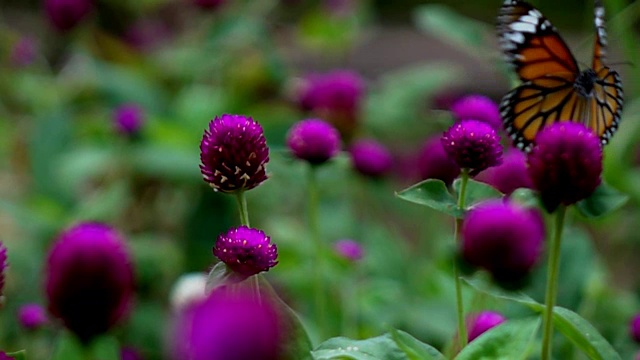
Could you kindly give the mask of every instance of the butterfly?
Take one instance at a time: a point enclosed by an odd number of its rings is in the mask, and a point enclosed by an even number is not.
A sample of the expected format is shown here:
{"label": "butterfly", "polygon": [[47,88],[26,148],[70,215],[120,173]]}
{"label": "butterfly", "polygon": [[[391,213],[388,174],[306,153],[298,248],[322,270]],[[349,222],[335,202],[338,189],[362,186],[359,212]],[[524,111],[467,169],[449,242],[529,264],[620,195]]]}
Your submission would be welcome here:
{"label": "butterfly", "polygon": [[519,149],[531,151],[537,133],[554,122],[567,121],[581,122],[599,136],[603,145],[608,142],[618,127],[623,104],[623,90],[619,74],[605,65],[606,51],[606,31],[604,25],[604,8],[600,0],[595,0],[595,27],[596,33],[593,57],[591,67],[581,71],[573,55],[555,27],[544,16],[541,12],[528,3],[518,0],[505,0],[499,12],[497,27],[500,46],[506,57],[523,83],[505,95],[500,103],[500,111],[505,129]]}

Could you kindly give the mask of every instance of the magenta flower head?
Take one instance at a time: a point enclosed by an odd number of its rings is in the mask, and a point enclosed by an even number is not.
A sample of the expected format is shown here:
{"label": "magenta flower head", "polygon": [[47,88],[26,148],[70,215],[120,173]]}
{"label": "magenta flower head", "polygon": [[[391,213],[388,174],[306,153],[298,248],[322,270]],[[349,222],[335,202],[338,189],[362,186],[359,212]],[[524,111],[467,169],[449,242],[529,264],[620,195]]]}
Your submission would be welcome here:
{"label": "magenta flower head", "polygon": [[122,347],[120,352],[121,354],[121,360],[143,360],[144,358],[138,350],[134,348],[130,347]]}
{"label": "magenta flower head", "polygon": [[488,311],[485,311],[472,315],[467,318],[468,338],[468,342],[472,341],[483,333],[505,322],[506,318],[500,314],[496,312]]}
{"label": "magenta flower head", "polygon": [[588,197],[592,194],[601,182],[603,154],[599,139],[593,132],[580,123],[568,122],[562,122],[551,125],[538,134],[534,147],[528,155],[529,171],[534,187],[540,194],[543,205],[549,212],[553,212],[560,204],[570,205]]}
{"label": "magenta flower head", "polygon": [[544,245],[545,230],[543,220],[540,214],[534,209],[528,209],[516,204],[499,200],[491,200],[480,204],[468,212],[462,226],[462,257],[469,264],[487,270],[495,280],[506,286],[519,284],[530,272],[539,259]]}
{"label": "magenta flower head", "polygon": [[28,36],[24,36],[19,39],[13,46],[10,53],[10,61],[13,66],[18,67],[24,67],[29,65],[35,61],[38,51],[36,41],[32,38]]}
{"label": "magenta flower head", "polygon": [[443,135],[441,139],[443,147],[450,158],[454,160],[459,167],[469,169],[469,174],[473,176],[490,167],[498,165],[502,162],[502,147],[500,143],[500,138],[495,129],[486,123],[476,120],[462,120],[451,126]]}
{"label": "magenta flower head", "polygon": [[197,6],[202,9],[208,10],[212,10],[217,8],[224,4],[225,0],[192,0],[193,3]]}
{"label": "magenta flower head", "polygon": [[372,139],[366,139],[354,142],[349,149],[349,151],[354,168],[363,175],[371,177],[381,177],[390,170],[393,164],[393,159],[390,153],[384,145]]}
{"label": "magenta flower head", "polygon": [[267,179],[265,166],[269,159],[269,151],[261,125],[250,117],[225,114],[212,120],[209,124],[209,128],[204,133],[200,147],[201,153],[200,157],[201,163],[200,168],[204,178],[214,190],[229,193],[252,189],[258,186]]}
{"label": "magenta flower head", "polygon": [[144,112],[142,108],[135,104],[125,104],[116,109],[113,114],[113,119],[116,130],[123,135],[133,136],[139,133],[144,121]]}
{"label": "magenta flower head", "polygon": [[66,327],[84,343],[90,342],[93,338],[106,332],[125,316],[130,307],[134,289],[133,267],[125,246],[124,239],[111,227],[98,223],[85,222],[74,226],[61,233],[48,254],[45,276],[45,287],[49,312],[55,317],[61,319]]}
{"label": "magenta flower head", "polygon": [[6,352],[2,351],[0,351],[0,360],[15,360],[14,358],[9,356]]}
{"label": "magenta flower head", "polygon": [[173,347],[174,359],[183,360],[247,360],[251,359],[272,360],[283,359],[281,352],[284,332],[275,306],[268,297],[262,297],[259,301],[250,292],[241,288],[234,292],[219,290],[212,292],[206,299],[190,306],[179,315],[173,329]]}
{"label": "magenta flower head", "polygon": [[502,164],[485,170],[476,177],[476,180],[485,182],[506,195],[510,195],[515,190],[519,188],[532,188],[533,186],[527,167],[527,160],[524,153],[516,149],[512,148],[506,152],[503,158]]}
{"label": "magenta flower head", "polygon": [[2,298],[4,285],[5,283],[5,271],[8,265],[7,258],[7,250],[3,243],[1,241],[0,243],[0,305],[2,302]]}
{"label": "magenta flower head", "polygon": [[357,242],[353,240],[348,239],[344,239],[336,242],[334,246],[335,252],[341,257],[352,262],[355,262],[359,260],[364,256],[364,252],[361,245]]}
{"label": "magenta flower head", "polygon": [[493,101],[487,97],[480,95],[469,95],[457,100],[451,107],[451,111],[457,120],[463,120],[472,119],[484,122],[490,125],[497,130],[502,129],[502,119],[500,114],[498,105]]}
{"label": "magenta flower head", "polygon": [[74,27],[86,17],[93,7],[93,0],[44,0],[44,5],[46,13],[52,25],[59,31],[68,31]]}
{"label": "magenta flower head", "polygon": [[635,342],[640,343],[640,314],[636,314],[632,319],[629,324],[629,332],[631,337]]}
{"label": "magenta flower head", "polygon": [[47,322],[47,318],[45,309],[41,306],[37,304],[26,304],[21,306],[18,310],[18,319],[20,324],[25,328],[30,330],[34,330],[42,326]]}
{"label": "magenta flower head", "polygon": [[297,122],[292,126],[287,135],[287,145],[295,157],[306,161],[313,165],[319,165],[336,156],[340,148],[340,134],[332,125],[322,120],[316,119],[310,119]]}
{"label": "magenta flower head", "polygon": [[276,245],[271,243],[270,238],[263,231],[245,226],[240,226],[220,235],[217,240],[213,248],[213,254],[229,267],[234,272],[244,278],[266,271],[278,264],[277,258],[278,254]]}
{"label": "magenta flower head", "polygon": [[460,167],[446,153],[440,137],[431,137],[426,140],[419,153],[416,166],[420,179],[424,180],[429,179],[437,179],[442,180],[445,184],[450,185],[460,174]]}

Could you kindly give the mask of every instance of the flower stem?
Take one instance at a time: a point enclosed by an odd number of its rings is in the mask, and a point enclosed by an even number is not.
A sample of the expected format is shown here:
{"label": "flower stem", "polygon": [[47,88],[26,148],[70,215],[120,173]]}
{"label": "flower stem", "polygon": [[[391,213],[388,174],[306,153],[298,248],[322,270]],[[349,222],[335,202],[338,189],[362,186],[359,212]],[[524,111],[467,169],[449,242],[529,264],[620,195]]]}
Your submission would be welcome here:
{"label": "flower stem", "polygon": [[323,268],[324,247],[320,235],[318,223],[319,200],[316,171],[316,166],[310,166],[308,174],[308,213],[309,229],[315,248],[315,261],[314,272],[315,276],[314,283],[314,290],[316,317],[318,328],[318,332],[321,339],[324,339],[326,335],[326,322],[324,289]]}
{"label": "flower stem", "polygon": [[246,200],[245,191],[238,191],[236,195],[236,199],[238,204],[240,216],[241,224],[246,226],[248,227],[250,226],[248,212],[247,204]]}
{"label": "flower stem", "polygon": [[554,234],[551,245],[548,262],[548,267],[547,284],[545,300],[544,325],[541,360],[547,360],[551,359],[551,351],[553,332],[553,309],[555,305],[557,294],[560,252],[561,244],[561,237],[567,208],[561,205],[556,212],[556,218]]}
{"label": "flower stem", "polygon": [[[459,272],[458,266],[454,262],[454,270],[453,272],[455,284],[456,296],[457,320],[458,324],[458,336],[460,345],[460,349],[464,348],[467,344],[467,331],[465,321],[461,278]],[[460,210],[464,210],[467,185],[469,178],[468,169],[463,169],[461,173],[461,179],[460,190],[458,200],[458,207]],[[460,242],[462,223],[462,218],[456,218],[454,237],[457,242]]]}

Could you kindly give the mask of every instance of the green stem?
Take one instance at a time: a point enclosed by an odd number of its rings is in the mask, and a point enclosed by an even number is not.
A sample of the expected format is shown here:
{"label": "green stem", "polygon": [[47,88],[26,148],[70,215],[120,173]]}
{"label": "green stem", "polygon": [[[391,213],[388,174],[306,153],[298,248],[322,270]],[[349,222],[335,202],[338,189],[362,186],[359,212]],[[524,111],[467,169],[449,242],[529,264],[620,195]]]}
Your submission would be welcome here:
{"label": "green stem", "polygon": [[246,200],[245,191],[242,190],[238,192],[237,191],[236,198],[238,204],[241,223],[243,225],[250,227],[248,212],[247,204]]}
{"label": "green stem", "polygon": [[314,290],[316,317],[320,339],[325,339],[326,333],[326,323],[323,269],[324,248],[319,231],[318,221],[319,201],[318,188],[316,174],[316,167],[312,165],[309,169],[308,174],[308,215],[309,229],[315,248],[315,253],[313,257],[315,260],[314,273],[315,277],[314,282]]}
{"label": "green stem", "polygon": [[[456,296],[457,319],[458,325],[458,336],[460,345],[460,349],[464,348],[467,344],[467,331],[465,322],[465,318],[462,289],[462,283],[457,264],[454,263],[454,272],[453,272],[455,284]],[[458,200],[458,208],[464,211],[466,192],[469,177],[468,169],[463,169],[461,173],[461,182]],[[455,241],[460,242],[460,237],[462,225],[462,218],[457,218],[456,220],[454,236]]]}
{"label": "green stem", "polygon": [[553,336],[553,309],[555,305],[557,294],[560,252],[561,244],[561,237],[567,208],[561,205],[556,212],[556,220],[554,234],[550,247],[550,251],[548,261],[548,270],[546,294],[545,301],[544,325],[541,360],[547,360],[551,359],[551,349],[552,345],[551,341]]}

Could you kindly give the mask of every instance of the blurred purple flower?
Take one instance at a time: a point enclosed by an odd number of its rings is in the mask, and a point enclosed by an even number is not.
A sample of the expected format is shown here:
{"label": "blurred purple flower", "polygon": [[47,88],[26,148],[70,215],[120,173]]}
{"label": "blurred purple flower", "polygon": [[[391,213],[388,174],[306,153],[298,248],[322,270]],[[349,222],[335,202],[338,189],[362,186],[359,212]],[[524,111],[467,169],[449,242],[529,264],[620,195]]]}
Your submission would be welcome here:
{"label": "blurred purple flower", "polygon": [[136,104],[124,104],[115,109],[113,116],[113,121],[116,129],[119,133],[130,136],[138,134],[144,122],[144,110]]}
{"label": "blurred purple flower", "polygon": [[220,235],[217,240],[213,248],[213,254],[228,266],[232,270],[237,274],[245,278],[268,270],[278,264],[277,258],[278,254],[276,245],[270,242],[270,238],[263,231],[245,226],[240,226]]}
{"label": "blurred purple flower", "polygon": [[131,347],[122,347],[121,350],[121,360],[142,360],[144,359],[140,352],[135,349]]}
{"label": "blurred purple flower", "polygon": [[533,186],[530,176],[527,169],[527,162],[526,155],[517,149],[511,147],[504,155],[502,164],[485,170],[476,176],[475,180],[485,182],[506,195],[510,195],[515,190],[519,188],[532,188]]}
{"label": "blurred purple flower", "polygon": [[265,166],[269,159],[269,150],[261,125],[250,117],[225,114],[210,121],[208,130],[205,130],[200,147],[201,153],[200,157],[201,161],[200,168],[205,181],[209,183],[214,190],[229,193],[252,189],[258,186],[267,179]]}
{"label": "blurred purple flower", "polygon": [[629,324],[629,332],[631,337],[635,342],[640,343],[640,314],[636,314],[632,319]]}
{"label": "blurred purple flower", "polygon": [[500,114],[498,105],[487,97],[480,95],[469,95],[457,100],[452,106],[451,110],[454,116],[458,120],[469,120],[469,119],[481,121],[491,125],[497,132],[503,128],[501,115]]}
{"label": "blurred purple flower", "polygon": [[348,239],[344,239],[336,242],[334,246],[334,249],[338,255],[345,259],[350,261],[355,262],[359,260],[364,256],[364,252],[362,246],[357,242],[353,240]]}
{"label": "blurred purple flower", "polygon": [[323,163],[336,156],[340,148],[340,134],[332,125],[322,120],[316,119],[308,119],[296,123],[292,126],[287,135],[287,145],[295,157],[305,160],[314,165],[318,165]]}
{"label": "blurred purple flower", "polygon": [[193,4],[194,4],[200,8],[210,10],[215,9],[219,7],[226,2],[224,1],[226,0],[192,0]]}
{"label": "blurred purple flower", "polygon": [[49,312],[54,316],[61,319],[66,327],[78,337],[83,343],[87,343],[95,337],[106,332],[126,315],[132,301],[134,284],[133,267],[125,246],[124,239],[111,227],[98,223],[85,222],[76,225],[62,232],[55,241],[48,255],[45,274],[45,286]]}
{"label": "blurred purple flower", "polygon": [[27,36],[22,36],[19,40],[15,42],[11,50],[10,57],[10,61],[13,66],[18,67],[24,67],[29,65],[34,62],[37,54],[37,47],[35,39],[31,37]]}
{"label": "blurred purple flower", "polygon": [[3,243],[1,241],[0,243],[0,301],[2,298],[3,294],[3,290],[5,282],[5,272],[8,265],[7,258],[7,250]]}
{"label": "blurred purple flower", "polygon": [[380,177],[387,173],[391,168],[393,164],[393,159],[390,153],[386,147],[377,141],[370,139],[365,139],[354,142],[349,149],[349,151],[354,168],[363,175],[373,177]]}
{"label": "blurred purple flower", "polygon": [[14,358],[7,355],[4,351],[0,351],[0,360],[14,360]]}
{"label": "blurred purple flower", "polygon": [[173,329],[173,348],[174,358],[180,360],[248,360],[252,359],[271,360],[281,359],[281,343],[284,335],[276,309],[268,297],[262,297],[259,302],[248,290],[239,289],[234,293],[217,290],[210,294],[206,299],[187,308],[179,316]]}
{"label": "blurred purple flower", "polygon": [[446,153],[440,137],[429,137],[422,147],[419,153],[416,166],[420,180],[433,179],[439,179],[449,185],[460,175],[460,168]]}
{"label": "blurred purple flower", "polygon": [[462,232],[462,258],[472,265],[485,269],[499,282],[505,284],[516,284],[527,276],[539,259],[544,245],[545,229],[542,217],[536,210],[524,208],[517,204],[498,200],[491,200],[480,204],[469,211],[463,223]]}
{"label": "blurred purple flower", "polygon": [[528,171],[533,183],[533,187],[539,191],[542,202],[548,211],[552,212],[561,204],[570,205],[588,197],[592,194],[601,182],[603,156],[599,138],[589,129],[580,123],[568,122],[562,122],[551,125],[538,134],[535,145],[528,156],[529,167]]}
{"label": "blurred purple flower", "polygon": [[474,315],[470,315],[467,319],[468,337],[468,342],[472,341],[485,332],[505,322],[506,318],[499,313],[490,311],[484,311]]}
{"label": "blurred purple flower", "polygon": [[441,141],[445,151],[456,163],[461,168],[465,168],[470,170],[469,174],[473,176],[490,167],[498,165],[502,162],[502,147],[500,143],[500,138],[495,129],[486,123],[476,120],[462,120],[451,126],[443,135]]}
{"label": "blurred purple flower", "polygon": [[74,27],[86,17],[93,7],[93,0],[44,0],[44,5],[46,13],[52,25],[59,31],[68,31]]}
{"label": "blurred purple flower", "polygon": [[150,18],[144,18],[134,22],[124,33],[123,38],[126,43],[133,48],[139,51],[150,51],[162,44],[165,44],[171,36],[171,30],[165,23],[158,19]]}
{"label": "blurred purple flower", "polygon": [[21,325],[25,328],[30,330],[34,330],[44,325],[47,321],[46,311],[41,305],[35,304],[26,304],[21,306],[18,310],[18,319]]}

